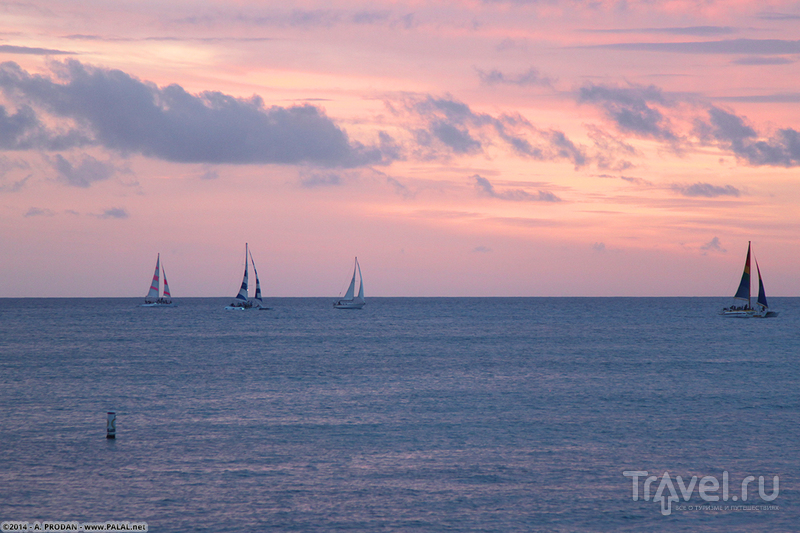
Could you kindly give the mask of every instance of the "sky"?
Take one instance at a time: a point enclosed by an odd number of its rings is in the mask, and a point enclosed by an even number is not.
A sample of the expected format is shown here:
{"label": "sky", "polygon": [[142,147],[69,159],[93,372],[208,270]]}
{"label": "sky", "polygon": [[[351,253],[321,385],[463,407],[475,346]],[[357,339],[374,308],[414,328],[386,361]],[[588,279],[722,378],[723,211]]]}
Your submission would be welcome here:
{"label": "sky", "polygon": [[800,296],[800,1],[571,0],[362,1],[107,1],[23,0],[0,3],[0,297],[144,297],[159,253],[174,297],[235,296],[242,278],[245,244],[249,242],[265,296],[335,296],[345,290],[357,255],[368,296],[728,296],[736,291],[750,240],[769,296]]}

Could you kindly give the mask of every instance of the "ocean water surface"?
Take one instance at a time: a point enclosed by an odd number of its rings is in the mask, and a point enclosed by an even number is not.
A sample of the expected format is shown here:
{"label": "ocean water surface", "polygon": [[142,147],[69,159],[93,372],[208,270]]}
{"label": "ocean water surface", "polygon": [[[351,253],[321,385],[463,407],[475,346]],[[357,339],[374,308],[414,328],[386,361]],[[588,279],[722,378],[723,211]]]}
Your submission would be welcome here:
{"label": "ocean water surface", "polygon": [[[147,522],[150,531],[497,531],[796,531],[800,525],[798,486],[800,470],[800,298],[772,298],[780,316],[773,319],[729,319],[716,314],[729,298],[370,298],[362,311],[333,310],[328,298],[270,299],[271,311],[225,312],[226,298],[177,299],[178,308],[139,308],[140,299],[0,299],[0,521]],[[675,479],[710,476],[723,483],[723,471],[730,481],[729,495],[741,498],[741,480],[754,475],[746,505],[717,489],[718,502],[702,499],[697,482],[687,502]],[[665,515],[654,495],[666,473],[680,497]],[[638,479],[638,500],[633,500],[631,470],[657,477],[644,500],[645,476]],[[117,412],[117,439],[105,439],[106,411]],[[779,494],[771,501],[760,499],[758,477],[765,478],[765,495],[774,494],[774,475],[779,477]]]}

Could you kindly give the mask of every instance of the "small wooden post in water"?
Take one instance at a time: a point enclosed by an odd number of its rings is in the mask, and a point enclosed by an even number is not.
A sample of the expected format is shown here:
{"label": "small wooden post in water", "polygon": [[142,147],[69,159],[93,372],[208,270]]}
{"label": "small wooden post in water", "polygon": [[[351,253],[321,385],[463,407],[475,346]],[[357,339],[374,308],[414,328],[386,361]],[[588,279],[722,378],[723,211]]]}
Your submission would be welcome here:
{"label": "small wooden post in water", "polygon": [[115,439],[116,429],[115,424],[116,426],[116,419],[115,412],[108,412],[107,423],[107,439]]}

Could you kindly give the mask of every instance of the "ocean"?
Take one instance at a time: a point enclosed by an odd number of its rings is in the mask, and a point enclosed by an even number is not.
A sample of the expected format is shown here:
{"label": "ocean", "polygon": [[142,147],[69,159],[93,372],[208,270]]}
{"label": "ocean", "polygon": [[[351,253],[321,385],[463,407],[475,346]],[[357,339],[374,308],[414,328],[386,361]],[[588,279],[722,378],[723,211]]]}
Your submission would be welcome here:
{"label": "ocean", "polygon": [[[330,298],[273,298],[270,311],[225,312],[226,298],[178,298],[178,308],[138,308],[141,299],[52,299],[0,299],[0,520],[6,524],[85,523],[147,524],[148,531],[446,532],[601,531],[800,531],[800,298],[771,298],[779,317],[767,319],[735,319],[716,316],[730,298],[369,298],[363,310],[333,310]],[[106,412],[116,412],[116,439],[106,439]]]}

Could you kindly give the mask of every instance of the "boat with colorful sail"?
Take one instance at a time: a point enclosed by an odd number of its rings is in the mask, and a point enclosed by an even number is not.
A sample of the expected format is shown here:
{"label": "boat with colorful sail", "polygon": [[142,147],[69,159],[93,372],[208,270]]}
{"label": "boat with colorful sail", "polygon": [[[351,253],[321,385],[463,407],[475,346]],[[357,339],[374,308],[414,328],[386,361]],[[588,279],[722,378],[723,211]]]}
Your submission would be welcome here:
{"label": "boat with colorful sail", "polygon": [[[352,279],[344,296],[334,302],[333,306],[337,309],[361,309],[365,305],[363,279],[357,257],[356,257]],[[358,274],[359,282],[359,287],[358,294],[355,295],[356,274]]]}
{"label": "boat with colorful sail", "polygon": [[[249,245],[246,243],[245,261],[243,279],[238,293],[232,303],[225,307],[226,310],[268,310],[269,308],[263,306],[263,299],[262,299],[260,282],[252,255],[249,251]],[[249,299],[248,292],[248,261],[252,262],[254,272],[256,279],[256,294],[254,299]]]}
{"label": "boat with colorful sail", "polygon": [[758,280],[758,294],[756,302],[758,308],[753,308],[751,304],[751,243],[748,241],[748,248],[745,265],[739,286],[733,298],[739,301],[740,305],[735,304],[723,309],[720,314],[727,317],[742,318],[765,318],[778,316],[778,312],[770,309],[766,295],[763,282],[757,260],[755,262],[757,268]]}
{"label": "boat with colorful sail", "polygon": [[[145,302],[139,306],[146,307],[174,307],[177,305],[171,301],[171,295],[165,272],[160,262],[160,252],[157,256],[157,261],[153,278],[148,293],[145,298]],[[163,293],[160,281],[163,276]]]}

